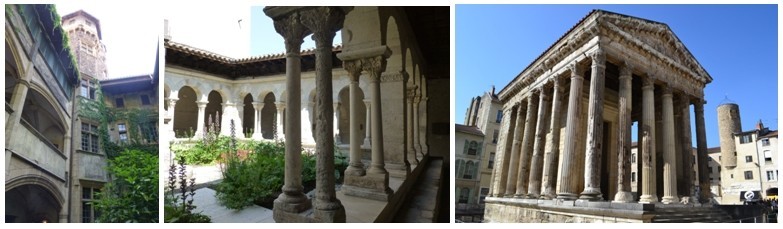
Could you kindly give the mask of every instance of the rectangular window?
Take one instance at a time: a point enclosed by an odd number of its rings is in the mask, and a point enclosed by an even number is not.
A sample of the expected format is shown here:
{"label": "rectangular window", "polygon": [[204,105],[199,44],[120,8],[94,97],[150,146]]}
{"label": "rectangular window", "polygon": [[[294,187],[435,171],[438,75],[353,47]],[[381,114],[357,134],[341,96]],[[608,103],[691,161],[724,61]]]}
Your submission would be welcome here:
{"label": "rectangular window", "polygon": [[771,150],[764,150],[763,154],[764,152],[765,161],[770,162],[772,161],[772,154]]}
{"label": "rectangular window", "polygon": [[752,156],[746,156],[745,159],[747,163],[753,162]]}
{"label": "rectangular window", "polygon": [[487,169],[488,167],[488,169],[492,169],[494,165],[495,157],[495,152],[491,152],[489,156],[488,163]]}
{"label": "rectangular window", "polygon": [[124,108],[124,102],[123,98],[116,98],[115,100],[115,104],[117,108]]}
{"label": "rectangular window", "polygon": [[740,143],[743,144],[747,143],[752,142],[752,136],[749,134],[744,134],[746,135],[741,135],[740,138]]}
{"label": "rectangular window", "polygon": [[489,190],[489,188],[485,188],[483,187],[481,188],[480,189],[480,203],[483,204],[485,199],[488,194]]}
{"label": "rectangular window", "polygon": [[118,126],[118,130],[119,132],[123,132],[127,131],[126,129],[126,125],[123,123],[119,123]]}
{"label": "rectangular window", "polygon": [[770,144],[769,139],[764,139],[760,140],[762,141],[762,146],[769,146]]}
{"label": "rectangular window", "polygon": [[633,163],[636,163],[636,155],[637,154],[633,153],[632,152],[630,160],[632,164]]}
{"label": "rectangular window", "polygon": [[99,152],[98,126],[87,123],[82,123],[82,130],[81,135],[82,135],[81,139],[82,139],[81,149],[88,152],[97,153]]}
{"label": "rectangular window", "polygon": [[498,144],[497,143],[499,132],[498,130],[494,130],[492,143],[494,144]]}
{"label": "rectangular window", "polygon": [[767,179],[768,181],[772,181],[776,180],[775,174],[774,171],[766,171]]}
{"label": "rectangular window", "polygon": [[630,178],[631,182],[636,182],[636,172],[632,172]]}
{"label": "rectangular window", "polygon": [[84,81],[81,85],[81,91],[80,95],[85,98],[90,98],[89,95],[89,88],[88,86]]}
{"label": "rectangular window", "polygon": [[98,194],[100,193],[100,189],[88,187],[82,188],[82,223],[90,223],[95,222],[95,219],[101,215],[97,212],[96,212],[92,204],[94,200],[98,198]]}
{"label": "rectangular window", "polygon": [[122,142],[126,142],[128,138],[127,129],[125,123],[120,123],[117,125],[118,127],[119,140]]}
{"label": "rectangular window", "polygon": [[150,100],[148,95],[141,95],[141,101],[142,105],[151,105]]}
{"label": "rectangular window", "polygon": [[752,171],[745,171],[744,174],[745,180],[752,180],[753,178],[753,176]]}
{"label": "rectangular window", "polygon": [[496,119],[496,123],[500,123],[502,119],[503,113],[502,115],[502,110],[498,110],[497,113]]}

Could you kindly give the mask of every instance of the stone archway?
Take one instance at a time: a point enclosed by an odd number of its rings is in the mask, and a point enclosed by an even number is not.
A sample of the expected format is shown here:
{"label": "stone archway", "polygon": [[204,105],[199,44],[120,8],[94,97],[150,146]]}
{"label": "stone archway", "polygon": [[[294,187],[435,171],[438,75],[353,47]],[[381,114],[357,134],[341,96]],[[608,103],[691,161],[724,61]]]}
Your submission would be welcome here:
{"label": "stone archway", "polygon": [[221,125],[221,121],[223,117],[223,104],[224,100],[223,96],[220,92],[213,90],[208,95],[208,102],[205,109],[205,115],[204,126],[208,128],[211,124],[210,121],[215,124],[216,128],[215,132],[222,128]]}
{"label": "stone archway", "polygon": [[[263,103],[264,105],[261,111],[261,125],[262,137],[265,139],[273,139],[275,131],[277,114],[276,98],[273,93],[269,92],[264,96]],[[282,131],[281,129],[277,131]]]}
{"label": "stone archway", "polygon": [[243,100],[242,121],[242,125],[241,132],[243,137],[249,138],[252,134],[254,130],[253,129],[255,125],[255,110],[253,104],[255,102],[253,96],[249,93],[244,96]]}
{"label": "stone archway", "polygon": [[197,102],[198,94],[191,86],[184,86],[179,89],[177,96],[178,100],[175,104],[174,109],[174,119],[173,128],[175,132],[175,136],[180,138],[185,137],[192,137],[192,134],[198,131],[197,119],[198,113],[198,109]]}
{"label": "stone archway", "polygon": [[23,177],[17,177],[6,183],[5,223],[11,223],[15,222],[24,223],[38,223],[43,222],[52,223],[56,223],[60,221],[59,214],[63,206],[64,199],[57,189],[57,185],[43,177],[30,175]]}
{"label": "stone archway", "polygon": [[[339,144],[350,144],[350,118],[351,114],[350,109],[350,91],[348,86],[345,86],[338,94],[338,100],[340,104],[335,112],[335,113],[339,113],[339,121],[334,125],[338,125],[340,137]],[[358,91],[359,98],[356,99],[360,101],[357,105],[358,112],[357,110],[358,117],[356,117],[359,124],[359,135],[361,140],[365,139],[367,129],[366,126],[367,109],[363,101],[365,96],[360,87]]]}

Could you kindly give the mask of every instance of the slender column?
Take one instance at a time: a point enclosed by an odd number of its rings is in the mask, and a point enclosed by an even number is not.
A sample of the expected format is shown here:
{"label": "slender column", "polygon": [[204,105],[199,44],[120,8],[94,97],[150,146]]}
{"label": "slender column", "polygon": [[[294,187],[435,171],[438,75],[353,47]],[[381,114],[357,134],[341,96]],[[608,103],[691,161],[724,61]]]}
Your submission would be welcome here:
{"label": "slender column", "polygon": [[626,203],[634,200],[631,191],[630,177],[631,173],[631,165],[630,161],[631,153],[631,132],[632,122],[631,118],[632,108],[632,66],[627,62],[620,68],[619,85],[619,111],[617,149],[618,156],[617,179],[617,192],[614,197],[614,202]]}
{"label": "slender column", "polygon": [[[311,203],[303,193],[302,178],[301,145],[301,121],[300,117],[301,95],[301,59],[300,52],[304,37],[311,32],[300,23],[300,14],[295,12],[277,18],[273,18],[275,30],[284,38],[286,49],[286,88],[287,96],[285,106],[290,111],[285,113],[286,127],[285,136],[285,163],[284,184],[282,188],[282,192],[274,202],[275,220],[278,222],[284,222],[283,212],[290,213],[299,213],[311,208]],[[269,16],[271,10],[268,7],[264,12]],[[280,112],[281,106],[278,106]]]}
{"label": "slender column", "polygon": [[360,147],[359,123],[358,116],[359,110],[358,106],[360,102],[359,99],[359,88],[358,84],[362,69],[361,68],[361,62],[357,60],[351,61],[343,61],[343,66],[349,74],[350,81],[349,88],[350,118],[349,122],[350,128],[350,156],[349,165],[345,172],[346,176],[364,176],[366,173],[363,163],[361,162],[362,154]]}
{"label": "slender column", "polygon": [[681,148],[682,154],[680,155],[682,159],[683,177],[685,187],[681,187],[682,192],[681,195],[691,198],[694,196],[693,189],[694,188],[693,181],[693,164],[691,131],[690,112],[690,100],[688,95],[684,94],[680,96],[681,112],[680,128],[681,136]]}
{"label": "slender column", "polygon": [[520,152],[520,162],[517,170],[518,176],[515,198],[521,198],[525,197],[527,190],[531,158],[533,149],[533,144],[535,136],[535,132],[537,121],[538,99],[539,89],[534,89],[530,94],[528,98],[528,103],[525,126],[525,129]]}
{"label": "slender column", "polygon": [[413,132],[415,151],[419,153],[416,155],[417,161],[424,157],[424,152],[422,149],[421,140],[421,136],[420,138],[421,133],[419,123],[420,116],[419,111],[419,104],[421,96],[421,93],[416,93],[413,102],[413,127],[414,125]]}
{"label": "slender column", "polygon": [[416,150],[413,143],[414,141],[414,137],[413,132],[415,132],[414,128],[413,117],[413,99],[415,96],[417,86],[414,85],[407,87],[406,99],[407,99],[406,109],[407,111],[407,120],[406,118],[407,132],[406,138],[407,144],[407,158],[410,163],[414,165],[418,165],[418,160]]}
{"label": "slender column", "polygon": [[560,199],[572,200],[577,198],[576,189],[571,183],[571,179],[575,179],[572,173],[574,170],[577,155],[576,148],[576,140],[579,124],[578,116],[581,108],[582,85],[583,79],[582,72],[577,63],[573,63],[569,66],[571,71],[571,81],[568,104],[567,121],[564,138],[565,138],[563,153],[561,158],[561,168],[558,174],[559,189],[557,191],[557,198]]}
{"label": "slender column", "polygon": [[262,120],[261,111],[264,107],[264,103],[253,103],[254,113],[254,126],[252,136],[251,138],[256,139],[262,139],[261,120]]}
{"label": "slender column", "polygon": [[672,92],[670,85],[663,86],[662,102],[663,110],[663,148],[663,157],[664,163],[663,167],[664,191],[664,196],[661,202],[665,204],[677,203],[679,201],[677,193],[676,158],[676,149],[674,123],[674,118]]}
{"label": "slender column", "polygon": [[340,103],[338,102],[334,102],[333,105],[334,116],[333,127],[334,138],[335,144],[342,144],[339,127],[340,119],[340,114],[339,107]]}
{"label": "slender column", "polygon": [[[221,123],[220,130],[220,135],[225,136],[231,136],[230,122],[237,116],[233,113],[237,111],[236,104],[230,101],[221,104],[223,109],[222,114],[222,119],[215,121]],[[243,123],[240,121],[235,119],[235,123]],[[241,128],[237,128],[240,130],[239,133],[241,133]]]}
{"label": "slender column", "polygon": [[205,109],[208,103],[207,101],[199,101],[198,103],[197,101],[198,113],[196,127],[196,132],[195,130],[194,138],[201,138],[206,130],[205,129],[207,128],[204,122],[205,118]]}
{"label": "slender column", "polygon": [[551,99],[548,90],[542,85],[540,96],[536,129],[534,140],[533,152],[531,160],[529,180],[527,198],[539,198],[541,187],[543,157],[546,137],[548,126],[548,119],[550,109],[549,104]]}
{"label": "slender column", "polygon": [[372,101],[369,99],[364,99],[365,106],[366,110],[365,115],[366,118],[365,123],[365,137],[362,146],[362,148],[370,148],[371,146],[371,107]]}
{"label": "slender column", "polygon": [[600,47],[591,54],[592,64],[590,90],[588,106],[587,140],[586,144],[585,161],[585,184],[584,191],[580,194],[580,199],[591,200],[603,200],[600,188],[601,178],[600,176],[601,166],[603,134],[603,114],[605,66],[606,55]]}
{"label": "slender column", "polygon": [[709,203],[712,196],[710,188],[709,172],[707,168],[708,164],[706,133],[704,115],[704,105],[707,102],[702,99],[694,102],[694,110],[696,122],[695,124],[696,130],[698,164],[699,188],[700,193],[698,193],[701,203]]}
{"label": "slender column", "polygon": [[505,183],[501,181],[501,185],[505,184],[505,190],[504,197],[512,197],[516,192],[516,183],[518,176],[517,169],[519,165],[519,154],[522,136],[524,128],[523,124],[525,120],[525,109],[522,103],[515,105],[518,107],[517,114],[516,122],[513,123],[514,127],[514,131],[512,137],[513,140],[511,150],[505,153],[510,154],[510,161],[507,169],[504,164],[504,170],[508,176]]}
{"label": "slender column", "polygon": [[178,100],[178,98],[169,98],[169,106],[170,120],[169,122],[171,126],[170,134],[171,132],[172,139],[176,138],[176,135],[174,127],[175,115],[175,108],[176,103]]}
{"label": "slender column", "polygon": [[649,77],[643,78],[642,94],[643,98],[642,131],[642,136],[640,152],[642,153],[642,177],[641,183],[643,183],[641,192],[642,194],[639,201],[641,203],[653,203],[658,202],[656,183],[655,164],[656,153],[655,148],[655,123],[654,80]]}
{"label": "slender column", "polygon": [[316,198],[314,202],[315,218],[322,222],[346,222],[345,210],[341,202],[336,196],[336,178],[334,174],[334,133],[333,120],[335,116],[333,107],[332,88],[332,46],[336,31],[342,28],[345,12],[339,7],[316,7],[302,12],[302,24],[313,32],[312,38],[316,44],[316,80],[316,102],[315,106],[316,134],[316,151],[317,161],[316,186]]}
{"label": "slender column", "polygon": [[275,103],[277,111],[276,122],[276,129],[277,139],[280,140],[285,140],[284,126],[283,122],[283,118],[286,112],[284,112],[286,107],[286,103],[282,102],[279,102]]}
{"label": "slender column", "polygon": [[553,87],[552,111],[550,120],[549,131],[550,135],[547,135],[547,146],[545,147],[547,151],[544,156],[542,183],[541,186],[542,191],[540,198],[543,199],[551,199],[556,197],[555,191],[558,156],[559,152],[560,136],[560,130],[561,126],[560,122],[563,92],[562,77],[556,76],[551,79]]}
{"label": "slender column", "polygon": [[378,57],[368,58],[363,63],[363,69],[369,71],[370,92],[372,101],[371,104],[371,110],[372,144],[371,142],[372,150],[372,163],[368,172],[375,174],[383,174],[388,177],[388,173],[384,167],[385,166],[383,150],[383,137],[382,122],[380,77],[382,72],[385,67],[385,57],[379,56]]}

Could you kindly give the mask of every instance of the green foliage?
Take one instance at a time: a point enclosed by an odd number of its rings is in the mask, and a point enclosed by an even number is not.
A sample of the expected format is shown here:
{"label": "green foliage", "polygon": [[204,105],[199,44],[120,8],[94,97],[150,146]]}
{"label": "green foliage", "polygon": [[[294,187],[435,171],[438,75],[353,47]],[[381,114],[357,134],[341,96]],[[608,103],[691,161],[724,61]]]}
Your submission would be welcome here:
{"label": "green foliage", "polygon": [[[164,222],[169,223],[207,223],[211,222],[210,217],[199,213],[195,213],[191,212],[197,207],[193,204],[195,193],[194,185],[195,183],[195,178],[191,178],[188,182],[187,177],[186,167],[184,163],[184,158],[180,156],[177,160],[179,166],[172,164],[169,169],[168,183],[166,187],[166,193],[164,203]],[[179,182],[179,189],[177,186],[177,182]]]}
{"label": "green foliage", "polygon": [[253,204],[257,200],[271,196],[281,190],[283,184],[284,170],[284,147],[275,144],[267,143],[252,143],[244,145],[254,150],[246,159],[242,160],[234,154],[227,154],[225,164],[221,169],[224,177],[223,181],[217,185],[216,192],[216,196],[223,205],[230,209],[242,209]]}
{"label": "green foliage", "polygon": [[103,188],[99,199],[95,203],[96,211],[101,212],[98,222],[149,222],[153,223],[158,221],[158,158],[157,153],[148,152],[137,150],[126,150],[113,159],[110,160],[108,170],[113,180]]}
{"label": "green foliage", "polygon": [[192,147],[188,149],[176,152],[177,155],[183,157],[186,164],[192,165],[203,164],[210,164],[214,162],[220,158],[221,153],[228,152],[230,151],[230,146],[231,138],[224,136],[218,136],[215,140],[211,141],[199,141]]}

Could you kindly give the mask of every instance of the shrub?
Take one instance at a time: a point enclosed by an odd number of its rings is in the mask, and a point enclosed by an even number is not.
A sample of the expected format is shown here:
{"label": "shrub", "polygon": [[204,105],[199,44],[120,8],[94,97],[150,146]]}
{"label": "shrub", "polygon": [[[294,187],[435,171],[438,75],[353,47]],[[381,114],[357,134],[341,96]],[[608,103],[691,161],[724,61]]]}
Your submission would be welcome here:
{"label": "shrub", "polygon": [[99,199],[94,203],[96,210],[101,213],[96,221],[101,222],[158,222],[158,155],[138,150],[126,150],[113,159],[109,160],[108,170],[113,180],[105,186],[99,195]]}
{"label": "shrub", "polygon": [[221,153],[230,151],[230,138],[225,136],[221,136],[216,138],[212,141],[199,141],[192,147],[188,149],[177,152],[178,156],[183,156],[185,164],[195,165],[202,164],[210,164],[214,162],[220,158]]}
{"label": "shrub", "polygon": [[223,205],[230,209],[242,209],[253,204],[257,200],[271,196],[281,190],[283,184],[284,170],[284,148],[268,143],[252,143],[248,145],[252,147],[253,151],[246,159],[242,160],[235,154],[227,154],[225,163],[222,168],[223,180],[216,188],[216,196]]}

